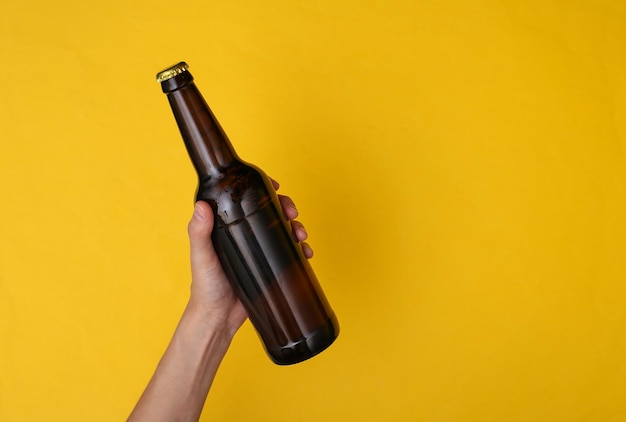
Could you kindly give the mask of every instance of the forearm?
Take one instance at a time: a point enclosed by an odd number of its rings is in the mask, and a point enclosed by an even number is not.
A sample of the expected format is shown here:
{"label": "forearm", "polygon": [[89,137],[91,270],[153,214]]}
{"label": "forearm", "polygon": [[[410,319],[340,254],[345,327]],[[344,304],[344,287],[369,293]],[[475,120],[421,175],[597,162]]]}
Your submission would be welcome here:
{"label": "forearm", "polygon": [[208,324],[204,315],[192,306],[188,305],[177,327],[173,337],[151,380],[128,420],[129,422],[146,421],[198,421],[207,395],[220,363],[226,352],[233,335],[226,328],[213,324]]}

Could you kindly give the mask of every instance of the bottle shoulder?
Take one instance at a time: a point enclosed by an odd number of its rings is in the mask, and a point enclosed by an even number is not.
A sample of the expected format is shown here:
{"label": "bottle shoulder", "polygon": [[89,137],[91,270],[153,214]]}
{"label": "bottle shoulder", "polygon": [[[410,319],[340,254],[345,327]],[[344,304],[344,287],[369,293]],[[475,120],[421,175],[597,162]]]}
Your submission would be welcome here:
{"label": "bottle shoulder", "polygon": [[210,192],[219,191],[226,189],[237,190],[245,189],[256,184],[263,183],[266,176],[258,167],[240,160],[233,160],[228,166],[214,169],[210,174],[199,175],[199,191],[206,190]]}
{"label": "bottle shoulder", "polygon": [[200,177],[196,199],[208,202],[211,206],[217,218],[217,225],[230,224],[255,212],[272,201],[275,192],[270,180],[261,169],[255,166],[238,160],[227,167],[219,170],[213,174]]}

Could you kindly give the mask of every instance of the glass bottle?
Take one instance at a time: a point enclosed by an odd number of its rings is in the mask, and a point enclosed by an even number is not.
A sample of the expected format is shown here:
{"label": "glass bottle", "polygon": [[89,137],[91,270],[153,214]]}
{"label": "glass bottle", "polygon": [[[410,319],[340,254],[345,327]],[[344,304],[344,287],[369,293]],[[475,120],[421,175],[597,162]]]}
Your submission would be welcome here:
{"label": "glass bottle", "polygon": [[339,332],[338,322],[299,243],[294,240],[291,224],[284,216],[276,192],[268,176],[255,166],[241,160],[196,86],[186,63],[182,62],[158,73],[156,77],[168,99],[188,152],[199,178],[196,200],[207,201],[216,216],[212,239],[223,269],[260,337],[269,356],[277,364],[284,365],[297,363],[318,354],[334,342]]}

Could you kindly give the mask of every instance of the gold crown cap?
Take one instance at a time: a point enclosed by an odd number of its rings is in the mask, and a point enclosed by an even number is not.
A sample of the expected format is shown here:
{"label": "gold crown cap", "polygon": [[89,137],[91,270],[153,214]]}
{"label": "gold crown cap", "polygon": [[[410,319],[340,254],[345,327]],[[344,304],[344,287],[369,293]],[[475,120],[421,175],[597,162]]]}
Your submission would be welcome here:
{"label": "gold crown cap", "polygon": [[157,80],[159,83],[167,80],[187,71],[189,67],[187,63],[181,62],[177,64],[168,68],[157,73]]}

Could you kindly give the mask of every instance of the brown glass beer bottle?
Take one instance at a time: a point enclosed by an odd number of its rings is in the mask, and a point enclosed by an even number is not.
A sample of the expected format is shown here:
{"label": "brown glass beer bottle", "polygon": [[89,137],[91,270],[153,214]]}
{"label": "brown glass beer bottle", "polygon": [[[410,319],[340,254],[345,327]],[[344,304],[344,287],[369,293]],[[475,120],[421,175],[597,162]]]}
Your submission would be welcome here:
{"label": "brown glass beer bottle", "polygon": [[222,266],[233,288],[243,304],[269,355],[274,362],[282,365],[293,364],[314,356],[329,346],[338,335],[339,325],[298,242],[294,240],[291,224],[286,220],[271,181],[260,169],[241,160],[235,152],[229,140],[194,83],[186,63],[182,62],[157,74],[157,79],[168,99],[188,152],[199,177],[196,199],[206,201],[214,211],[215,221],[212,239]]}

